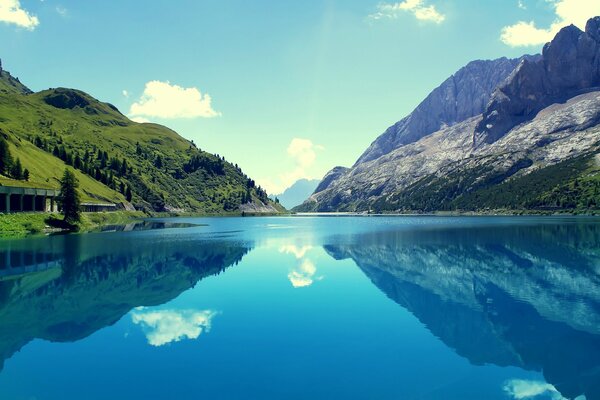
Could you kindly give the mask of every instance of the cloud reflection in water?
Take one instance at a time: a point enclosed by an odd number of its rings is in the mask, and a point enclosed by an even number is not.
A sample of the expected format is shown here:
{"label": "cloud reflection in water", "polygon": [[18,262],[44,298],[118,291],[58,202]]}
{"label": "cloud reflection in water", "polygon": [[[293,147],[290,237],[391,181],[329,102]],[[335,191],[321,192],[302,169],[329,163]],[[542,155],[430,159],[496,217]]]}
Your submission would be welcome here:
{"label": "cloud reflection in water", "polygon": [[196,339],[204,332],[210,331],[212,320],[218,313],[216,311],[208,310],[199,311],[195,310],[164,310],[146,311],[142,310],[133,311],[131,315],[133,323],[141,326],[150,345],[159,347],[172,342],[176,342],[186,339]]}

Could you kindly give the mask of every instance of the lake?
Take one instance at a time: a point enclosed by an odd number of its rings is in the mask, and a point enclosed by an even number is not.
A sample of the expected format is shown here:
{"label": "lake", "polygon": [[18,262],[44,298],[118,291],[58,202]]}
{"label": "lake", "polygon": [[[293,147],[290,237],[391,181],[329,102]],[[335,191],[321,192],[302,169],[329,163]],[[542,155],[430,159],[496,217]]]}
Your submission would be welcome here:
{"label": "lake", "polygon": [[144,229],[134,225],[92,234],[52,236],[0,241],[0,400],[168,399],[600,399],[600,219],[573,217],[307,217],[183,218],[156,221]]}

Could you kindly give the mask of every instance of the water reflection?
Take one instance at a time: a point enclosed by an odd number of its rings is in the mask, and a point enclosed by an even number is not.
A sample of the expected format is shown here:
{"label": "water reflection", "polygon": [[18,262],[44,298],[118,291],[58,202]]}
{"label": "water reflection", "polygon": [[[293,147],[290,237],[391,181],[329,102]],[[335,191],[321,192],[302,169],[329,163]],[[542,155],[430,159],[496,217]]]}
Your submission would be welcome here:
{"label": "water reflection", "polygon": [[141,325],[144,329],[147,340],[150,345],[158,347],[185,339],[196,339],[204,332],[210,331],[212,320],[218,313],[211,310],[150,310],[146,311],[141,308],[132,313],[131,317],[133,323]]}
{"label": "water reflection", "polygon": [[[0,279],[0,370],[4,362],[31,340],[39,338],[55,342],[69,342],[81,339],[104,327],[114,324],[132,309],[142,306],[154,306],[170,301],[205,277],[219,273],[229,266],[238,263],[250,249],[249,245],[234,241],[212,240],[189,240],[142,239],[119,234],[60,236],[23,241],[0,241],[0,254],[11,264],[2,264]],[[158,346],[185,338],[197,338],[201,333],[210,329],[210,323],[216,313],[210,310],[206,311],[148,311],[140,309],[133,314],[134,322],[143,327],[150,345]],[[22,275],[34,269],[38,273]]]}
{"label": "water reflection", "polygon": [[320,280],[324,278],[321,276],[317,276],[317,269],[314,263],[307,253],[308,253],[315,247],[307,245],[299,246],[292,244],[288,244],[280,247],[278,252],[286,254],[292,254],[296,259],[295,265],[288,274],[288,279],[294,288],[300,288],[309,286],[313,284],[315,280]]}
{"label": "water reflection", "polygon": [[409,310],[448,346],[475,365],[492,364],[503,366],[514,366],[542,372],[548,383],[519,381],[507,382],[504,389],[515,398],[534,398],[539,395],[557,399],[584,396],[588,399],[600,399],[600,247],[600,231],[597,224],[547,224],[532,226],[498,226],[467,229],[462,228],[424,229],[390,233],[365,234],[347,239],[344,243],[324,246],[327,252],[336,259],[351,258],[380,290],[395,302]]}

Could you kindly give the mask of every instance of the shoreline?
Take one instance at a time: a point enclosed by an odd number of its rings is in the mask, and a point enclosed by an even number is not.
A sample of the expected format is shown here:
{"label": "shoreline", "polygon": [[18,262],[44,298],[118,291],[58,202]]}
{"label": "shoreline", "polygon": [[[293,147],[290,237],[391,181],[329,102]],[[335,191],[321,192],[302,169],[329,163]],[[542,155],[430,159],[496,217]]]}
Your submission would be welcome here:
{"label": "shoreline", "polygon": [[567,212],[522,210],[518,211],[498,210],[477,212],[444,212],[420,213],[416,212],[398,213],[337,212],[301,212],[297,213],[291,212],[269,213],[232,212],[222,213],[201,213],[187,212],[183,213],[167,212],[148,213],[141,211],[127,211],[82,213],[82,220],[77,231],[71,232],[62,229],[49,226],[45,221],[50,217],[59,217],[59,213],[26,213],[0,214],[0,240],[19,238],[35,235],[45,235],[63,233],[87,233],[92,232],[104,226],[117,225],[124,225],[148,219],[161,218],[183,218],[187,217],[204,218],[290,216],[305,217],[430,217],[507,217],[511,216],[534,217],[552,216],[573,217],[600,217],[600,211],[577,211]]}

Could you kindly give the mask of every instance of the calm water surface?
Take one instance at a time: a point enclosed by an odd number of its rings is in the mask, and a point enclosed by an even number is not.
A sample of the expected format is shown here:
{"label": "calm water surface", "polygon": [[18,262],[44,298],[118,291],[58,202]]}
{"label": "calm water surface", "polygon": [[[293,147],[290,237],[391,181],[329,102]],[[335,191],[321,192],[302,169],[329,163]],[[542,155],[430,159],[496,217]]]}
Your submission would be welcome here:
{"label": "calm water surface", "polygon": [[167,229],[117,229],[113,232],[0,241],[0,400],[175,399],[600,399],[600,220],[583,218],[435,217],[276,217],[272,218],[208,218],[168,220],[149,226]]}

